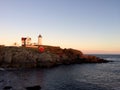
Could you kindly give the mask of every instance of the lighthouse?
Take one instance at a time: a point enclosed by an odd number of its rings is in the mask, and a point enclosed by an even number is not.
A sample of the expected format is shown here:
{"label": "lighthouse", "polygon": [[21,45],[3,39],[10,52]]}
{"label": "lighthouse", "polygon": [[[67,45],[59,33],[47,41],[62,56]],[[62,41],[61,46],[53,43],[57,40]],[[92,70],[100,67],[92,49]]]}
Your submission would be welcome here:
{"label": "lighthouse", "polygon": [[40,34],[38,37],[38,46],[42,45],[42,36]]}

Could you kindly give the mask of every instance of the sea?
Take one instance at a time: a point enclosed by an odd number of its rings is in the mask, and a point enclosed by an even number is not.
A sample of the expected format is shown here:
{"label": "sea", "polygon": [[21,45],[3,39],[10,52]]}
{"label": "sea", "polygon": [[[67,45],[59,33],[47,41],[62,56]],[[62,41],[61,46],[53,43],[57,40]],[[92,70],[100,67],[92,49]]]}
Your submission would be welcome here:
{"label": "sea", "polygon": [[[41,89],[39,90],[120,90],[120,55],[108,55],[98,54],[100,55],[95,54],[95,56],[111,61],[113,61],[114,62],[103,63],[85,64],[64,65],[62,65],[57,67],[46,69],[22,69],[18,70],[14,69],[0,69],[0,90],[27,90],[26,87],[41,86]],[[6,87],[8,88],[5,88]]]}

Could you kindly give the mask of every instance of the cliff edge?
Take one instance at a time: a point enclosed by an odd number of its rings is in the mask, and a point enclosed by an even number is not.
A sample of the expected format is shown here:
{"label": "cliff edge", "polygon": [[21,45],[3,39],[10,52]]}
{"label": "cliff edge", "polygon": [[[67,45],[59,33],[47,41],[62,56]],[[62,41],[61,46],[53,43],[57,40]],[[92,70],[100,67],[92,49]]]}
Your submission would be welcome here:
{"label": "cliff edge", "polygon": [[73,49],[69,48],[71,49],[62,49],[59,47],[48,46],[44,46],[44,52],[39,52],[38,48],[22,47],[0,47],[0,67],[9,68],[9,67],[12,68],[34,68],[38,67],[36,68],[47,67],[52,67],[58,65],[64,64],[85,63],[101,63],[108,62],[107,60],[101,59],[97,57],[94,56],[84,55],[81,51]]}

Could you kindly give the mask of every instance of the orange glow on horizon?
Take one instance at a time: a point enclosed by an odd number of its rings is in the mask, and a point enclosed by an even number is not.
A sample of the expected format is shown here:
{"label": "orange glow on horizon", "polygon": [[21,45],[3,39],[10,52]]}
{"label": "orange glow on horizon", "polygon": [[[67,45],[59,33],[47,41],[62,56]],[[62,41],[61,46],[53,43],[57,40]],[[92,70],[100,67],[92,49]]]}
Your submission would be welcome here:
{"label": "orange glow on horizon", "polygon": [[120,51],[116,51],[112,50],[114,51],[110,50],[112,51],[106,50],[80,50],[85,54],[120,54]]}

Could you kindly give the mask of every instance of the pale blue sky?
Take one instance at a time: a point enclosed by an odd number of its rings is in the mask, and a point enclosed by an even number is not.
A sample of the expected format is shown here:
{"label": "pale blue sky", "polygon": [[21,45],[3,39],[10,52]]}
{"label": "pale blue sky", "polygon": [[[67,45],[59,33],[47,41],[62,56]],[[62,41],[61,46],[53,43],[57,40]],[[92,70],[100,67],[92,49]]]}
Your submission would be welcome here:
{"label": "pale blue sky", "polygon": [[37,36],[42,33],[43,39],[43,44],[51,45],[60,46],[63,48],[73,48],[81,50],[86,53],[120,53],[120,40],[119,42],[120,36],[120,0],[0,0],[0,44],[11,45],[15,42],[21,43],[19,39],[23,36],[29,36],[32,38],[32,42],[37,42]]}

